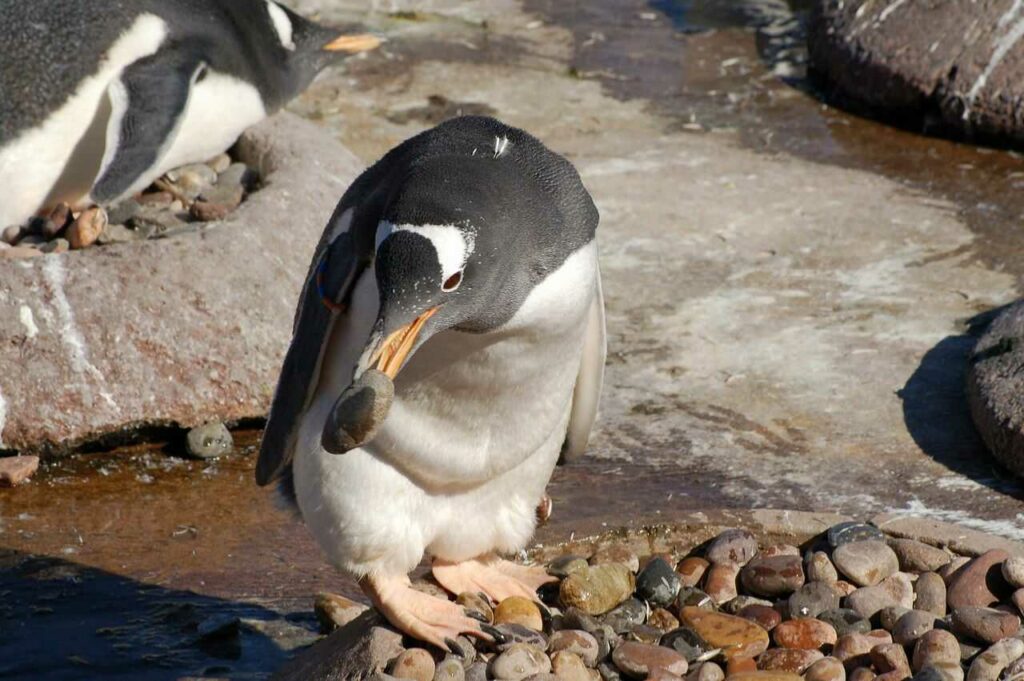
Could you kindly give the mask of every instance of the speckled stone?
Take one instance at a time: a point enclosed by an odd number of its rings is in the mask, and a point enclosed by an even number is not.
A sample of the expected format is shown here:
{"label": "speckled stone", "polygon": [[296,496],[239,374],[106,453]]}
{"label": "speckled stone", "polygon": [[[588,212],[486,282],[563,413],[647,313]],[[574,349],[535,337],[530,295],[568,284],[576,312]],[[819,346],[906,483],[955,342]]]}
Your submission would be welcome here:
{"label": "speckled stone", "polygon": [[997,603],[1002,596],[1008,596],[1010,591],[1003,578],[1000,564],[1010,556],[1002,549],[993,549],[975,558],[958,571],[949,583],[947,594],[947,603],[949,608],[954,610],[963,607],[983,607]]}
{"label": "speckled stone", "polygon": [[967,675],[967,681],[996,681],[1004,668],[1019,658],[1024,655],[1024,641],[1014,638],[1008,638],[999,641],[988,648],[981,654],[976,657],[969,667]]}
{"label": "speckled stone", "polygon": [[960,647],[954,635],[948,631],[936,629],[932,629],[920,637],[914,647],[912,662],[912,669],[917,672],[928,666],[945,663],[960,665]]}
{"label": "speckled stone", "polygon": [[846,672],[842,662],[833,657],[825,657],[811,665],[804,673],[804,677],[805,681],[845,681],[846,677]]}
{"label": "speckled stone", "polygon": [[664,608],[655,608],[648,617],[646,624],[664,632],[671,631],[679,627],[679,621],[670,611]]}
{"label": "speckled stone", "polygon": [[430,653],[423,649],[413,648],[401,652],[390,665],[389,674],[398,679],[407,679],[413,681],[433,681],[436,668],[435,663]]}
{"label": "speckled stone", "polygon": [[857,541],[872,540],[880,540],[884,541],[885,535],[875,527],[861,523],[851,521],[840,523],[830,528],[827,533],[827,539],[829,544],[834,548],[846,543]]}
{"label": "speckled stone", "polygon": [[820,613],[817,618],[832,625],[836,631],[838,636],[842,636],[853,633],[866,633],[871,630],[871,625],[869,620],[863,617],[855,611],[847,608],[838,608]]}
{"label": "speckled stone", "polygon": [[947,611],[946,584],[936,572],[925,572],[920,575],[914,585],[915,596],[915,609],[929,612],[938,617],[944,617]]}
{"label": "speckled stone", "polygon": [[756,595],[767,597],[776,597],[788,595],[804,584],[804,575],[802,562],[799,556],[780,555],[769,557],[755,557],[740,571],[740,579],[743,586],[746,590]]}
{"label": "speckled stone", "polygon": [[777,610],[768,606],[756,604],[752,604],[745,607],[739,611],[738,616],[751,621],[757,624],[767,631],[772,631],[781,621],[781,616]]}
{"label": "speckled stone", "polygon": [[839,596],[829,583],[819,581],[804,584],[791,595],[788,602],[790,616],[794,618],[812,618],[825,611],[838,608],[840,604]]}
{"label": "speckled stone", "polygon": [[836,548],[832,555],[832,559],[837,569],[851,581],[860,586],[874,586],[899,570],[899,563],[895,552],[884,541],[869,540],[863,541],[846,542]]}
{"label": "speckled stone", "polygon": [[579,656],[588,667],[594,667],[598,661],[599,647],[598,642],[592,634],[582,630],[561,630],[553,633],[550,639],[548,648],[549,652],[556,653],[562,651],[571,652]]}
{"label": "speckled stone", "polygon": [[540,649],[518,642],[505,651],[491,659],[489,666],[489,672],[493,677],[502,681],[520,681],[535,674],[551,672],[551,662],[545,653]]}
{"label": "speckled stone", "polygon": [[903,676],[899,678],[905,678],[910,676],[910,664],[908,660],[903,646],[895,643],[890,644],[881,644],[872,648],[869,654],[870,658],[875,669],[881,673],[902,672]]}
{"label": "speckled stone", "polygon": [[534,602],[523,597],[515,596],[505,599],[494,609],[494,624],[517,624],[536,631],[543,631],[543,621],[539,608]]}
{"label": "speckled stone", "polygon": [[781,648],[804,649],[820,649],[827,645],[834,645],[838,638],[835,629],[829,624],[820,620],[812,619],[796,619],[782,622],[771,632],[775,641]]}
{"label": "speckled stone", "polygon": [[806,577],[809,582],[822,582],[831,584],[838,580],[838,573],[828,554],[822,551],[814,551],[805,562]]}
{"label": "speckled stone", "polygon": [[705,553],[705,558],[713,564],[733,564],[743,567],[758,553],[758,544],[756,539],[749,531],[742,529],[731,529],[721,533],[709,544]]}
{"label": "speckled stone", "polygon": [[636,577],[636,593],[638,597],[656,607],[663,607],[672,603],[677,595],[681,585],[680,578],[671,565],[661,557],[656,557],[649,561]]}
{"label": "speckled stone", "polygon": [[862,587],[850,594],[846,599],[846,606],[856,611],[863,617],[869,618],[879,612],[882,608],[892,605],[898,605],[908,608],[912,608],[914,595],[912,584],[908,576],[904,573],[896,573],[874,586]]}
{"label": "speckled stone", "polygon": [[676,567],[676,572],[679,574],[682,587],[695,587],[699,585],[710,565],[708,561],[700,557],[686,557],[679,561]]}
{"label": "speckled stone", "polygon": [[626,641],[616,647],[612,654],[612,660],[619,669],[632,678],[643,680],[652,669],[663,669],[671,673],[682,676],[686,673],[688,666],[686,659],[676,651],[667,647]]}
{"label": "speckled stone", "polygon": [[740,570],[740,566],[728,563],[718,563],[712,565],[707,574],[705,584],[705,591],[717,605],[722,605],[738,596],[738,578]]}
{"label": "speckled stone", "polygon": [[951,626],[954,633],[976,640],[988,643],[993,643],[1016,634],[1021,624],[1020,617],[1014,614],[990,608],[974,607],[968,606],[954,609],[952,613]]}
{"label": "speckled stone", "polygon": [[685,657],[690,664],[694,662],[713,647],[707,642],[695,631],[687,627],[680,627],[663,636],[660,644],[673,649]]}
{"label": "speckled stone", "polygon": [[757,660],[758,668],[764,670],[784,671],[802,675],[810,666],[824,657],[820,651],[816,650],[775,648],[765,651]]}
{"label": "speckled stone", "polygon": [[685,607],[681,613],[681,619],[685,625],[691,628],[705,641],[715,648],[721,648],[727,660],[738,658],[755,657],[767,649],[769,641],[768,634],[764,629],[750,621],[739,617],[709,611],[694,607]]}
{"label": "speckled stone", "polygon": [[608,612],[627,599],[633,593],[635,586],[635,577],[628,567],[621,563],[607,563],[590,566],[586,569],[571,575],[562,581],[560,588],[560,600],[565,607],[576,607],[588,614],[596,615]]}
{"label": "speckled stone", "polygon": [[629,598],[600,618],[600,621],[609,626],[617,633],[621,634],[630,631],[634,626],[645,623],[647,615],[647,606],[637,598]]}
{"label": "speckled stone", "polygon": [[889,539],[888,543],[897,556],[900,570],[911,572],[933,572],[948,564],[952,558],[951,554],[941,549],[913,539]]}
{"label": "speckled stone", "polygon": [[892,632],[894,642],[901,645],[911,645],[926,633],[934,628],[936,616],[929,612],[921,610],[910,610],[900,618]]}

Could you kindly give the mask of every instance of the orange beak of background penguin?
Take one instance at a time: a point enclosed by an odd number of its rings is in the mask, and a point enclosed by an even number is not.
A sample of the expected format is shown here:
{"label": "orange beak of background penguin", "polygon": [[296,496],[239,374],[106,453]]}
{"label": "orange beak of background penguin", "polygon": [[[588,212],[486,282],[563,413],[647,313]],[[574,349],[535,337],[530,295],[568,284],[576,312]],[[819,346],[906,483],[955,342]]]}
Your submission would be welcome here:
{"label": "orange beak of background penguin", "polygon": [[338,37],[323,47],[323,50],[331,52],[343,52],[351,54],[369,51],[378,47],[381,43],[381,39],[371,34],[346,34]]}
{"label": "orange beak of background penguin", "polygon": [[370,365],[394,380],[415,344],[424,325],[437,311],[438,306],[429,309],[411,322],[390,334],[371,357]]}

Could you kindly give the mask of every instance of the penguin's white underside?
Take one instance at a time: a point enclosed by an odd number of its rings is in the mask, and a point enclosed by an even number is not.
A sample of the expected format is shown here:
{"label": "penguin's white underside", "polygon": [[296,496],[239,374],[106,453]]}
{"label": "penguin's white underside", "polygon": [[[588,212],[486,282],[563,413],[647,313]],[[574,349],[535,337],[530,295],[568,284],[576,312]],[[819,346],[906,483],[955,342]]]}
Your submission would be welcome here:
{"label": "penguin's white underside", "polygon": [[[602,310],[595,242],[578,249],[533,289],[515,315],[497,330],[480,335],[445,330],[430,339],[414,354],[396,380],[396,396],[386,420],[371,443],[341,455],[328,454],[319,446],[322,427],[336,397],[348,384],[376,317],[378,303],[373,268],[369,268],[355,285],[350,313],[339,318],[331,335],[316,392],[301,421],[293,465],[296,498],[308,525],[333,564],[354,574],[403,574],[415,568],[425,552],[447,560],[464,560],[492,551],[512,552],[523,547],[534,530],[536,507],[556,463],[572,419],[579,418],[580,398],[574,399],[575,386],[590,380],[599,392],[601,379],[582,375],[603,368],[604,318],[594,319],[595,310]],[[580,360],[600,346],[600,364]],[[596,395],[583,400],[596,406]]]}

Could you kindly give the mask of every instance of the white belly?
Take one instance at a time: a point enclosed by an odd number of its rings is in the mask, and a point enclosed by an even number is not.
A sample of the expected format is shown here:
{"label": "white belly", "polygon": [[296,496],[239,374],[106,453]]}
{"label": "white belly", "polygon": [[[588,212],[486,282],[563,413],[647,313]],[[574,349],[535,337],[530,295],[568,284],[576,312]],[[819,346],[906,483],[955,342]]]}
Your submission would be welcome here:
{"label": "white belly", "polygon": [[[342,455],[327,454],[318,444],[325,419],[363,348],[332,342],[323,381],[302,423],[293,466],[296,493],[301,511],[314,535],[334,565],[358,575],[370,572],[405,573],[417,566],[424,552],[457,561],[492,551],[511,552],[523,547],[533,533],[536,506],[555,466],[564,439],[583,340],[584,317],[594,288],[596,246],[581,250],[537,288],[503,332],[482,335],[442,332],[423,345],[399,376],[393,408],[371,444]],[[373,273],[362,278],[354,295],[353,314],[335,330],[335,337],[366,339],[377,310]]]}

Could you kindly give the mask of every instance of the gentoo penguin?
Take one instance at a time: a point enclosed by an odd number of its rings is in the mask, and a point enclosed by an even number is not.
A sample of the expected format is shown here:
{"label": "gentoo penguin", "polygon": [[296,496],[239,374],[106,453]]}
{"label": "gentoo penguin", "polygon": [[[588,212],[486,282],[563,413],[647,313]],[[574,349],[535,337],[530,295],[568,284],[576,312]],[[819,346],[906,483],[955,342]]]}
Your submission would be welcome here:
{"label": "gentoo penguin", "polygon": [[306,20],[270,0],[3,0],[0,4],[0,26],[5,27],[0,52],[0,227],[23,222],[37,211],[63,201],[76,205],[113,202],[141,189],[165,171],[183,163],[203,161],[227,149],[244,130],[298,95],[327,64],[345,55],[372,48],[380,41],[369,35],[343,35]]}
{"label": "gentoo penguin", "polygon": [[[342,198],[319,241],[299,302],[293,332],[261,445],[255,477],[261,486],[282,478],[316,540],[336,567],[353,575],[378,609],[401,631],[439,646],[463,633],[488,638],[487,627],[467,616],[457,604],[412,590],[407,574],[429,553],[435,579],[450,592],[483,592],[497,602],[514,594],[537,599],[536,589],[548,579],[540,569],[517,565],[498,556],[523,549],[534,530],[538,504],[560,455],[572,459],[584,450],[596,415],[605,358],[605,326],[595,233],[599,214],[573,166],[527,133],[487,117],[459,117],[403,142],[357,178]],[[339,455],[327,450],[325,430],[338,397],[370,371],[380,371],[394,382],[390,407],[370,441]]]}

